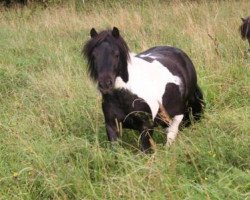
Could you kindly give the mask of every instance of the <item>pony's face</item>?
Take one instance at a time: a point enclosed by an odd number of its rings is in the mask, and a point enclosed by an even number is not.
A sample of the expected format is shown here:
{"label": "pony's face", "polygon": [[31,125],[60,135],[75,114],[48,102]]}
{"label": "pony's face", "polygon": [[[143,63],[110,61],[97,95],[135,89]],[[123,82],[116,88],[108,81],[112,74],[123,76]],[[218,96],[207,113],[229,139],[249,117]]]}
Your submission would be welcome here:
{"label": "pony's face", "polygon": [[241,33],[241,36],[243,40],[248,39],[250,43],[250,17],[246,17],[248,18],[242,18],[241,17],[242,23],[239,29]]}
{"label": "pony's face", "polygon": [[109,42],[104,41],[106,42],[102,42],[99,46],[95,47],[92,53],[93,59],[94,64],[93,65],[94,69],[96,72],[97,77],[96,78],[98,85],[99,90],[103,93],[107,93],[111,91],[114,87],[115,78],[118,76],[119,70],[119,57],[120,55],[118,47],[109,43]]}
{"label": "pony's face", "polygon": [[98,34],[94,28],[91,29],[90,34],[91,38],[85,45],[83,51],[84,54],[88,60],[89,66],[90,76],[98,83],[98,88],[102,94],[110,93],[114,88],[115,81],[116,77],[120,76],[126,83],[128,79],[127,64],[127,60],[129,57],[128,52],[128,48],[124,40],[120,36],[119,31],[115,26],[112,31],[104,31]]}

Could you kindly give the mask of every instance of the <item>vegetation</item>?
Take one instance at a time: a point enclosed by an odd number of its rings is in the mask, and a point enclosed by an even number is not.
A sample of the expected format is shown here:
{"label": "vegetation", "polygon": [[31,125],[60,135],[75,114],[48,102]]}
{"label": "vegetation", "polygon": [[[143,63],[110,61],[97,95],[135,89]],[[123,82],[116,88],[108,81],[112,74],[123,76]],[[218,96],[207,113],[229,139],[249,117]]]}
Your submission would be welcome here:
{"label": "vegetation", "polygon": [[[235,1],[155,1],[151,4],[147,1],[124,1],[100,3],[87,1],[79,9],[75,3],[45,9],[32,7],[2,9],[0,13],[0,143],[0,199],[143,199],[250,199],[250,125],[249,121],[250,111],[250,55],[246,52],[249,44],[241,40],[238,28],[241,22],[240,18],[249,15],[250,5],[248,0]],[[101,98],[94,85],[88,78],[86,63],[81,55],[82,44],[89,38],[89,31],[93,26],[99,30],[116,25],[119,28],[132,51],[139,52],[155,45],[168,44],[183,49],[192,59],[196,67],[200,86],[203,90],[207,105],[205,114],[202,121],[182,130],[175,144],[169,150],[163,145],[165,140],[164,130],[160,128],[154,133],[155,153],[150,155],[142,154],[138,149],[138,133],[123,129],[122,142],[114,150],[110,147],[106,136],[101,108]]]}

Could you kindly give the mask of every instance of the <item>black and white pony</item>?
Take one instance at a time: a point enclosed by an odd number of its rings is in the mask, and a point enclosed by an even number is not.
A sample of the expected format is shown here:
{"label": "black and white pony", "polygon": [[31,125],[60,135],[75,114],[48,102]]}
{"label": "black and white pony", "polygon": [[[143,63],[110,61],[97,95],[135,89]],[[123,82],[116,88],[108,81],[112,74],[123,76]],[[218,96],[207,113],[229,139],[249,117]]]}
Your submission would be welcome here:
{"label": "black and white pony", "polygon": [[[240,27],[239,28],[241,35],[241,36],[243,40],[247,39],[249,43],[249,47],[250,45],[250,17],[246,17],[248,18],[240,18],[242,19],[242,23]],[[250,49],[249,50],[250,52]]]}
{"label": "black and white pony", "polygon": [[102,105],[108,138],[111,141],[117,141],[119,134],[119,123],[125,128],[135,129],[139,131],[143,151],[147,151],[151,146],[150,140],[155,126],[160,125],[166,126],[168,121],[167,136],[167,145],[171,144],[177,136],[180,123],[184,120],[186,123],[190,123],[190,116],[192,112],[192,119],[199,120],[203,110],[203,96],[201,91],[197,84],[196,72],[192,62],[186,54],[179,49],[168,46],[156,46],[136,55],[130,52],[126,43],[120,34],[118,29],[114,26],[113,30],[107,30],[97,33],[93,27],[90,32],[91,39],[87,41],[83,48],[83,54],[87,59],[91,78],[98,83],[98,87],[103,99]]}

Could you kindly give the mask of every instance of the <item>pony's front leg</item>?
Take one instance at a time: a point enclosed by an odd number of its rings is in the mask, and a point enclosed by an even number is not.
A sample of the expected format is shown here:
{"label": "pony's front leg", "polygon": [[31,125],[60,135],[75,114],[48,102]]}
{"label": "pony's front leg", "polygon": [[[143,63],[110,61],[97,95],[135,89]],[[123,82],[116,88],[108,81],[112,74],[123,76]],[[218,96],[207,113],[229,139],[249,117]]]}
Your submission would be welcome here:
{"label": "pony's front leg", "polygon": [[126,119],[123,124],[125,128],[136,130],[140,133],[140,136],[141,150],[146,153],[151,149],[151,144],[150,140],[153,134],[154,124],[151,118],[152,118],[151,116],[144,112],[139,110],[133,111],[135,113],[133,114],[132,114],[128,117]]}
{"label": "pony's front leg", "polygon": [[179,126],[184,116],[182,113],[181,115],[177,115],[173,117],[171,122],[170,123],[168,128],[167,129],[167,141],[166,145],[169,147],[175,140],[177,136],[179,128]]}
{"label": "pony's front leg", "polygon": [[140,139],[142,150],[145,154],[146,153],[150,152],[151,148],[151,144],[150,139],[152,138],[154,129],[154,125],[152,119],[151,120],[151,115],[147,115],[143,116],[142,115],[135,119],[136,124],[140,126],[137,129],[135,126],[135,129],[139,130],[140,134]]}
{"label": "pony's front leg", "polygon": [[117,127],[113,125],[107,125],[106,123],[106,129],[108,138],[110,142],[114,142],[117,141],[118,137],[118,134]]}
{"label": "pony's front leg", "polygon": [[113,143],[118,140],[119,134],[118,126],[121,121],[123,114],[121,110],[118,107],[112,100],[108,99],[109,100],[104,99],[102,106],[105,120],[106,129],[108,140]]}

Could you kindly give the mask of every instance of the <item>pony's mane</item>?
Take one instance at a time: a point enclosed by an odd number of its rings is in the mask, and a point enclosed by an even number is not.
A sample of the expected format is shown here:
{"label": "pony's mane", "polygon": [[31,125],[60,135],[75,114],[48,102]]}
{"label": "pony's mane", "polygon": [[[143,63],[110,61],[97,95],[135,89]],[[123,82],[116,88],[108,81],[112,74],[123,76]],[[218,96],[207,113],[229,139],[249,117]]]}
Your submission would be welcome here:
{"label": "pony's mane", "polygon": [[244,20],[242,24],[239,28],[239,30],[241,34],[241,36],[243,40],[248,39],[250,39],[250,17],[248,17],[245,19]]}
{"label": "pony's mane", "polygon": [[117,38],[112,35],[112,30],[104,30],[94,37],[93,37],[86,42],[82,50],[82,52],[83,56],[87,59],[88,63],[88,70],[92,79],[96,80],[97,78],[97,73],[95,68],[94,67],[94,58],[92,55],[92,53],[95,47],[99,46],[102,42],[107,42],[118,47],[120,54],[120,64],[119,62],[120,67],[126,67],[127,69],[127,63],[130,58],[129,53],[129,49],[126,43],[123,38],[119,35]]}

